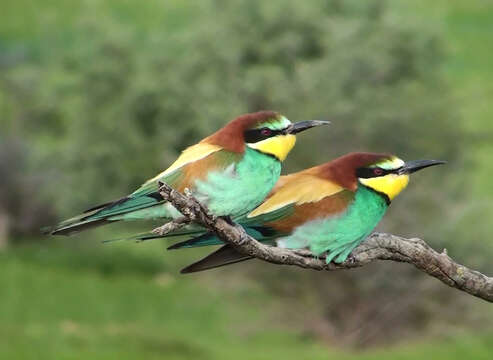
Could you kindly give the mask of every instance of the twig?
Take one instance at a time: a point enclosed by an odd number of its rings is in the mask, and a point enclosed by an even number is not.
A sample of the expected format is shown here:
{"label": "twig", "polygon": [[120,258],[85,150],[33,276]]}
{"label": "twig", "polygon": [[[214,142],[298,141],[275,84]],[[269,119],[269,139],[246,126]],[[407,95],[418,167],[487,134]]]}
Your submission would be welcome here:
{"label": "twig", "polygon": [[432,249],[425,241],[416,238],[408,239],[385,233],[374,233],[352,252],[351,256],[344,262],[340,264],[331,263],[327,265],[323,257],[314,257],[308,250],[291,250],[274,247],[263,244],[248,235],[240,225],[230,223],[222,218],[213,216],[207,211],[206,207],[200,204],[189,192],[186,196],[173,189],[166,184],[160,183],[160,192],[163,197],[170,202],[188,219],[216,233],[219,238],[232,246],[239,252],[271,263],[285,265],[292,265],[308,269],[329,271],[355,268],[363,266],[376,260],[387,260],[410,263],[420,270],[450,286],[480,298],[489,302],[493,302],[493,279],[479,272],[457,263],[448,256],[446,251],[439,253]]}
{"label": "twig", "polygon": [[161,236],[166,235],[170,233],[180,229],[185,226],[191,223],[190,219],[186,217],[183,217],[176,219],[156,228],[151,231],[153,234],[157,234]]}

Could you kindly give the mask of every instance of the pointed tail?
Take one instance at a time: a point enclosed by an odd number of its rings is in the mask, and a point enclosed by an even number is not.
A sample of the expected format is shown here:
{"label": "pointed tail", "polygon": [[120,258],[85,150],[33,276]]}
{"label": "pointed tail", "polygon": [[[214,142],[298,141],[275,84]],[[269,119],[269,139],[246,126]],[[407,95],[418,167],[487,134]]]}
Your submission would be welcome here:
{"label": "pointed tail", "polygon": [[[170,250],[174,250],[178,249],[198,247],[215,245],[219,245],[225,243],[216,236],[213,232],[209,232],[198,236],[196,236],[188,240],[176,243],[167,248]],[[268,243],[272,239],[276,237],[276,233],[272,229],[265,227],[255,227],[243,227],[247,234],[259,241],[264,243]]]}
{"label": "pointed tail", "polygon": [[[224,266],[252,259],[253,257],[239,253],[231,245],[227,244],[202,259],[188,266],[181,270],[181,273],[189,273],[202,271]],[[168,250],[188,248],[213,245],[224,244],[214,233],[206,233],[188,240],[177,243],[169,247]],[[245,231],[254,238],[263,243],[274,245],[274,239],[276,235],[272,229],[264,227],[245,227]]]}
{"label": "pointed tail", "polygon": [[82,214],[73,218],[66,220],[52,228],[44,231],[55,235],[70,235],[92,228],[122,220],[143,219],[166,217],[165,208],[159,207],[143,211],[156,205],[163,203],[163,199],[159,193],[156,192],[138,196],[130,196],[111,202],[100,205],[87,210]]}
{"label": "pointed tail", "polygon": [[220,267],[248,260],[253,259],[253,257],[246,255],[241,254],[229,245],[225,245],[220,248],[202,259],[194,263],[187,266],[180,271],[183,274],[198,272]]}
{"label": "pointed tail", "polygon": [[[125,237],[104,240],[103,243],[108,243],[120,241],[126,241],[133,240],[138,242],[166,238],[179,237],[188,236],[192,236],[199,237],[204,235],[205,229],[195,224],[191,224],[181,229],[176,230],[170,233],[163,235],[158,233],[150,232],[145,232]],[[218,239],[216,244],[221,244]]]}
{"label": "pointed tail", "polygon": [[179,242],[172,245],[167,248],[167,250],[174,250],[178,249],[198,247],[216,245],[220,245],[224,243],[213,233],[209,232],[192,238],[188,240]]}

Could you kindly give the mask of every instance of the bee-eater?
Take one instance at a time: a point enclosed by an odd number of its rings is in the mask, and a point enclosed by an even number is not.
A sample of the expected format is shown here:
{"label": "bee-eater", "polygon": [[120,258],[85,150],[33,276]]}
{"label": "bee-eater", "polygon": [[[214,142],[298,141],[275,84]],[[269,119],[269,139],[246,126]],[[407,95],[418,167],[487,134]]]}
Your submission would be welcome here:
{"label": "bee-eater", "polygon": [[[375,228],[386,212],[391,202],[408,184],[410,174],[427,167],[445,163],[437,160],[422,160],[406,162],[392,155],[373,153],[350,153],[327,163],[295,173],[281,177],[272,191],[262,204],[238,222],[242,224],[248,233],[259,241],[285,248],[293,249],[308,248],[314,254],[318,256],[326,253],[326,263],[333,261],[339,263],[344,262],[353,249],[359,245]],[[201,260],[183,269],[183,273],[195,272],[246,260],[252,258],[236,252],[230,245],[224,245],[220,249]],[[174,245],[170,249],[219,244],[223,243],[214,234],[208,233]]]}
{"label": "bee-eater", "polygon": [[67,235],[96,226],[123,220],[166,218],[181,216],[171,204],[164,202],[158,191],[158,181],[166,183],[178,191],[182,191],[187,188],[216,215],[236,217],[247,213],[259,205],[271,190],[280,176],[281,164],[295,144],[297,133],[329,122],[313,120],[292,123],[285,117],[274,111],[262,111],[237,117],[221,129],[198,143],[184,150],[175,162],[167,169],[146,182],[131,194],[118,200],[91,208],[81,215],[63,222],[56,227],[51,233]]}

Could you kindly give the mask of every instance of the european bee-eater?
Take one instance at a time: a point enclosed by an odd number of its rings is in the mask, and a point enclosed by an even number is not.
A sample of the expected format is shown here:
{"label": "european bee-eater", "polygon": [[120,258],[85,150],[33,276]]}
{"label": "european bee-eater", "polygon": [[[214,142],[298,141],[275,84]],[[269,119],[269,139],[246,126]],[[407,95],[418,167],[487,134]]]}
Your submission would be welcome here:
{"label": "european bee-eater", "polygon": [[[437,160],[422,160],[406,162],[392,155],[373,153],[351,153],[327,163],[289,175],[281,177],[265,201],[245,217],[239,221],[250,235],[262,242],[290,249],[308,248],[316,256],[326,253],[326,262],[344,262],[353,249],[359,245],[375,228],[387,210],[391,202],[408,184],[410,174],[427,167],[445,163]],[[200,271],[249,259],[252,257],[240,254],[227,244],[215,252],[182,270],[184,273]],[[219,244],[223,243],[213,234],[209,233],[174,245],[170,249]]]}
{"label": "european bee-eater", "polygon": [[187,188],[216,215],[236,217],[247,213],[259,205],[271,190],[280,176],[281,164],[295,144],[297,133],[329,122],[313,120],[292,123],[285,117],[272,110],[243,115],[233,120],[217,132],[185,150],[169,168],[146,182],[138,189],[124,198],[89,209],[83,214],[59,224],[52,233],[67,235],[89,228],[121,220],[165,218],[174,218],[180,215],[176,209],[164,201],[158,190],[158,181],[165,182],[178,191],[182,191]]}

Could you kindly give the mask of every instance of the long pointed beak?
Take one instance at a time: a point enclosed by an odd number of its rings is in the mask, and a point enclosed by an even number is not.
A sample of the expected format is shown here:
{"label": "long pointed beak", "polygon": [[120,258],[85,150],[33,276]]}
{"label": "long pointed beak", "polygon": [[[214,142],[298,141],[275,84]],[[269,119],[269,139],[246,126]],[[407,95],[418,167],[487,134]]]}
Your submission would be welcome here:
{"label": "long pointed beak", "polygon": [[413,160],[415,161],[410,161],[405,163],[405,164],[399,171],[400,174],[410,174],[425,168],[446,163],[445,161],[437,160]]}
{"label": "long pointed beak", "polygon": [[330,124],[330,121],[320,120],[309,120],[305,121],[301,121],[293,124],[290,127],[286,129],[286,133],[289,134],[295,134],[306,130],[317,126],[326,125]]}

